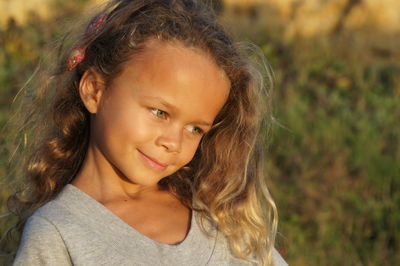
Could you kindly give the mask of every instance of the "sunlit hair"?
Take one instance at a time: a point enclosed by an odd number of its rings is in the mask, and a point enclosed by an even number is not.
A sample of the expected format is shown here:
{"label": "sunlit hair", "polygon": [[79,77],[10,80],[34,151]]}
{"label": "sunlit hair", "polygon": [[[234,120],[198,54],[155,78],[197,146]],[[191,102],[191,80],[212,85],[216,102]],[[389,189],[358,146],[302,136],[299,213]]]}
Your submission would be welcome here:
{"label": "sunlit hair", "polygon": [[[21,189],[9,198],[9,209],[18,217],[17,232],[21,231],[26,220],[36,209],[54,198],[64,186],[72,181],[80,168],[87,152],[90,133],[90,117],[81,100],[78,89],[81,76],[90,68],[94,68],[102,75],[108,84],[120,73],[123,63],[141,52],[147,39],[154,38],[167,42],[176,42],[204,51],[225,71],[231,83],[228,100],[216,118],[212,129],[204,136],[192,161],[172,175],[160,181],[160,188],[170,190],[187,206],[198,211],[203,220],[211,220],[226,237],[233,253],[238,257],[255,261],[263,265],[270,265],[277,227],[277,210],[266,186],[263,165],[263,154],[265,138],[271,115],[268,89],[270,81],[266,67],[262,60],[256,65],[242,46],[234,43],[223,28],[216,21],[215,15],[203,4],[194,0],[113,0],[100,12],[109,14],[107,21],[96,33],[85,37],[85,30],[67,35],[51,73],[35,86],[33,91],[26,91],[25,99],[21,104],[24,115],[20,129],[19,140],[24,140],[20,147],[20,158],[14,159],[23,164],[22,172],[18,175]],[[67,61],[75,46],[86,47],[85,59],[70,72],[67,68]],[[255,46],[251,51],[257,51]]]}

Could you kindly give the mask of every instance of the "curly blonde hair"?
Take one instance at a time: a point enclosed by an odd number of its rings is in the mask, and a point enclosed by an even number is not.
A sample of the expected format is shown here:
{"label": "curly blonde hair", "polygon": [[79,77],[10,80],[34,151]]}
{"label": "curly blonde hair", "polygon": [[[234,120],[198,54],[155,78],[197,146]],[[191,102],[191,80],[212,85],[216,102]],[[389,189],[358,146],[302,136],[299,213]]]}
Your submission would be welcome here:
{"label": "curly blonde hair", "polygon": [[[90,68],[95,68],[110,83],[120,72],[122,63],[138,54],[146,41],[153,36],[165,41],[178,41],[189,47],[196,47],[208,53],[229,77],[231,84],[228,100],[216,118],[212,129],[204,136],[194,157],[188,166],[158,182],[160,187],[172,191],[184,204],[201,213],[201,217],[213,221],[228,240],[231,250],[237,257],[258,262],[262,265],[272,265],[272,254],[277,228],[277,210],[265,183],[263,164],[263,151],[266,132],[271,121],[270,100],[263,72],[250,59],[247,53],[232,41],[207,5],[195,0],[111,0],[100,13],[108,13],[107,23],[88,38],[83,31],[66,35],[52,71],[35,86],[33,91],[28,91],[22,105],[24,114],[19,132],[20,140],[24,140],[18,161],[23,167],[20,173],[13,174],[20,179],[20,189],[8,199],[9,210],[17,216],[18,220],[14,228],[20,234],[27,218],[38,208],[51,200],[75,177],[86,155],[89,138],[89,114],[81,100],[78,89],[80,80],[84,72]],[[67,68],[67,62],[75,46],[86,47],[85,59],[70,72]],[[261,64],[261,69],[265,69],[265,65]]]}

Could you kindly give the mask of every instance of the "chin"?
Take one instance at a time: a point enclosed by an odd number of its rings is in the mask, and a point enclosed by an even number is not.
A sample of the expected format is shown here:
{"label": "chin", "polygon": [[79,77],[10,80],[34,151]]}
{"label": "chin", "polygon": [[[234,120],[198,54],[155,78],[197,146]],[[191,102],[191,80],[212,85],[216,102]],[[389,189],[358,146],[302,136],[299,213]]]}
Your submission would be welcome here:
{"label": "chin", "polygon": [[134,185],[147,186],[151,187],[152,186],[157,186],[160,180],[164,179],[167,176],[165,175],[160,175],[160,173],[158,173],[158,174],[151,171],[146,171],[146,173],[136,174],[137,175],[131,174],[133,175],[125,175],[126,180],[130,183]]}

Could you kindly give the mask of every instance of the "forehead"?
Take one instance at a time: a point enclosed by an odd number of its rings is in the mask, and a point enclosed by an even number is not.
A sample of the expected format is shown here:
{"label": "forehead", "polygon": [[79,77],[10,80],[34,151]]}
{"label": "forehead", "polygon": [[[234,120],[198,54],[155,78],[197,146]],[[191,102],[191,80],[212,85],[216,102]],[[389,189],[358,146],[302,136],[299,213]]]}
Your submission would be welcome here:
{"label": "forehead", "polygon": [[214,78],[216,73],[223,79],[225,79],[229,84],[229,79],[222,68],[220,68],[210,54],[204,50],[194,46],[187,46],[182,42],[177,40],[167,41],[154,38],[150,38],[141,45],[140,52],[136,54],[127,64],[130,65],[141,65],[141,66],[149,69],[160,70],[166,65],[171,72],[183,73],[186,69],[190,70],[190,67],[202,67],[202,71],[198,73],[203,73],[202,77]]}
{"label": "forehead", "polygon": [[123,65],[121,74],[117,78],[117,82],[129,84],[137,95],[155,97],[161,98],[165,101],[177,107],[178,111],[184,112],[188,115],[203,115],[204,119],[213,120],[226,101],[229,94],[230,86],[230,82],[224,71],[216,64],[209,54],[199,49],[186,47],[181,42],[167,42],[154,39],[146,42],[142,50]]}

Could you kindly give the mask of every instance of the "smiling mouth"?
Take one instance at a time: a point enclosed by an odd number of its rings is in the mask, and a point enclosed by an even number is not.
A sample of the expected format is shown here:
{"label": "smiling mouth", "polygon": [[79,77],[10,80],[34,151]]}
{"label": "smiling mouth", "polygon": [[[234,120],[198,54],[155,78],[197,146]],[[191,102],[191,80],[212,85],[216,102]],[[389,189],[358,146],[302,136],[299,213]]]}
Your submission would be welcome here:
{"label": "smiling mouth", "polygon": [[165,164],[163,164],[148,156],[139,150],[138,151],[140,155],[140,156],[146,164],[154,169],[161,171],[165,170],[167,167],[167,165]]}

